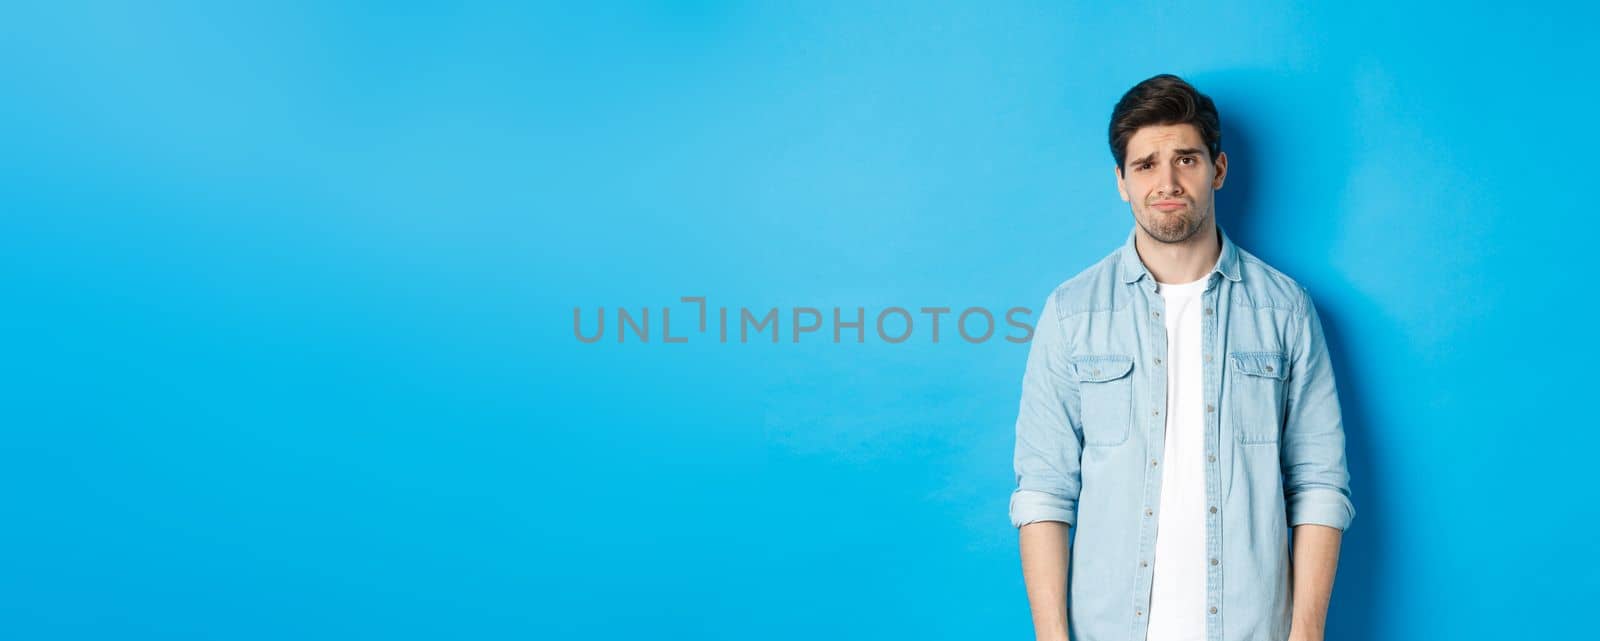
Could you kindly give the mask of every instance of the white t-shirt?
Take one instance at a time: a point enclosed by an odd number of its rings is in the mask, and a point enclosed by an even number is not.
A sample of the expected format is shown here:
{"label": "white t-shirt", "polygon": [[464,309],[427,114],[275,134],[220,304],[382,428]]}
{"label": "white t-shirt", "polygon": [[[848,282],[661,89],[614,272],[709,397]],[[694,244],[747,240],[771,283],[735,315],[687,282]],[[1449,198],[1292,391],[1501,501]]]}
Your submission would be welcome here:
{"label": "white t-shirt", "polygon": [[1210,278],[1182,284],[1157,283],[1157,291],[1164,298],[1167,336],[1167,408],[1165,424],[1164,464],[1153,563],[1152,588],[1147,641],[1203,641],[1206,637],[1206,585],[1207,579],[1204,458],[1205,435],[1202,363],[1203,292]]}

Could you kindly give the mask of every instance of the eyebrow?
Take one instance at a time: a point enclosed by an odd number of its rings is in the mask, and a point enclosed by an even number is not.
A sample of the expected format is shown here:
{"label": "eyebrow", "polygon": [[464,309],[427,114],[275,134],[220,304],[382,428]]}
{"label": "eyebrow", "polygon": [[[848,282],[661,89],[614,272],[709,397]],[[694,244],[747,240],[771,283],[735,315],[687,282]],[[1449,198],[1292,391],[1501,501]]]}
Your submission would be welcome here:
{"label": "eyebrow", "polygon": [[[1183,148],[1175,150],[1174,154],[1178,156],[1193,155],[1197,155],[1205,150],[1198,148]],[[1153,152],[1143,157],[1131,160],[1129,164],[1136,164],[1151,161],[1155,158],[1157,152]]]}

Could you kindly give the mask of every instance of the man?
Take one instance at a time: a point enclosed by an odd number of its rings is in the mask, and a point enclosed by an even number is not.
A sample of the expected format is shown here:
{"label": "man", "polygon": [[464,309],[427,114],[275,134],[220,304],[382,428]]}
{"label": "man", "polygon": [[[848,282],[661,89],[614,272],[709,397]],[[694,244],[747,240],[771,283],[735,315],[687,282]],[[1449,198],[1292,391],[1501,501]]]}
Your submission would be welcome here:
{"label": "man", "polygon": [[1123,246],[1052,291],[1042,309],[1024,373],[1014,458],[1017,486],[1011,497],[1010,517],[1019,534],[1023,571],[1037,637],[1046,640],[1108,641],[1321,641],[1343,531],[1353,519],[1339,402],[1320,319],[1304,287],[1232,243],[1215,221],[1213,193],[1222,187],[1228,167],[1214,102],[1178,77],[1164,73],[1130,88],[1113,110],[1110,133],[1117,187],[1136,223]]}

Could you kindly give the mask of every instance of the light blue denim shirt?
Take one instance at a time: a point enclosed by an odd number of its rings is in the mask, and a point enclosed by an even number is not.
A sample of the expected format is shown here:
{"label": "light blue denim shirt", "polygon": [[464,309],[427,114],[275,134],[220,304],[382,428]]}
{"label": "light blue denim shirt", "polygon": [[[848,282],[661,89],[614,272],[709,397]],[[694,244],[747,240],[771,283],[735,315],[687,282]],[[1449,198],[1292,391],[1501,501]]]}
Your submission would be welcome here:
{"label": "light blue denim shirt", "polygon": [[[1054,289],[1042,308],[1024,373],[1014,455],[1017,484],[1008,509],[1013,526],[1048,520],[1068,523],[1073,530],[1068,599],[1070,631],[1076,641],[1143,641],[1146,637],[1164,451],[1167,380],[1167,342],[1163,299],[1136,251],[1132,231],[1122,247]],[[1204,287],[1202,324],[1206,521],[1206,638],[1210,641],[1283,641],[1288,635],[1291,613],[1289,527],[1309,523],[1345,529],[1355,516],[1349,493],[1340,405],[1320,319],[1304,287],[1235,245],[1218,226],[1221,254]]]}

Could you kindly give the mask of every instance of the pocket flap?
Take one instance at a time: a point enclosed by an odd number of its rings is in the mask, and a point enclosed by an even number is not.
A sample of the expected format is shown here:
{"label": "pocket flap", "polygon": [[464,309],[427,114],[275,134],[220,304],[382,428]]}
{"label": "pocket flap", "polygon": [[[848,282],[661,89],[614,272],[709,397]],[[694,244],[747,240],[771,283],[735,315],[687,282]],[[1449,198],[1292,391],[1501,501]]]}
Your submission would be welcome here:
{"label": "pocket flap", "polygon": [[1285,379],[1287,369],[1284,354],[1280,352],[1235,352],[1230,354],[1230,359],[1235,370],[1243,374],[1280,379]]}
{"label": "pocket flap", "polygon": [[1073,366],[1080,382],[1103,382],[1120,378],[1130,373],[1133,363],[1132,356],[1112,355],[1083,355],[1072,358]]}

